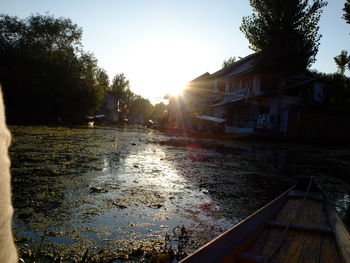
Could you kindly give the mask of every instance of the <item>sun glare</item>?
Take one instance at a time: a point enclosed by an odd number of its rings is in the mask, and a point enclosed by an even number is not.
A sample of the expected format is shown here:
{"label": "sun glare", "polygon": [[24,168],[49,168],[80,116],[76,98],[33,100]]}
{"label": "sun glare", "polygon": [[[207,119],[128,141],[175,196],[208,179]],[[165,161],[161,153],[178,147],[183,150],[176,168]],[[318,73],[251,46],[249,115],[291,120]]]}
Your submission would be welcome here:
{"label": "sun glare", "polygon": [[180,85],[180,87],[172,89],[170,92],[170,95],[176,96],[180,96],[182,93],[184,89],[184,87],[181,87]]}
{"label": "sun glare", "polygon": [[202,55],[203,51],[200,51],[199,45],[186,39],[181,39],[170,37],[164,37],[151,39],[147,42],[141,44],[136,44],[130,48],[128,53],[130,61],[139,61],[130,65],[130,72],[133,76],[130,76],[132,89],[137,93],[148,98],[163,97],[167,94],[176,95],[180,95],[189,81],[195,77],[193,71],[195,64],[201,63]]}

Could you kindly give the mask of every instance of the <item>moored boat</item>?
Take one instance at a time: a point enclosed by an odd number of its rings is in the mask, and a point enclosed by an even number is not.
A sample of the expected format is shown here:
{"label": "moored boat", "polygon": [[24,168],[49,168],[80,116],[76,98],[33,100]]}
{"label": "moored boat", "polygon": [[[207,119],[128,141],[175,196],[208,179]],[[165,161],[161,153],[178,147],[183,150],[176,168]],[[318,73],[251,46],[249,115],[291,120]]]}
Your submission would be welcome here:
{"label": "moored boat", "polygon": [[334,209],[330,204],[325,195],[311,178],[308,182],[299,184],[293,187],[240,223],[230,229],[192,254],[181,261],[182,263],[207,262],[255,263],[260,262],[280,263],[285,262],[350,262],[350,236],[346,228]]}

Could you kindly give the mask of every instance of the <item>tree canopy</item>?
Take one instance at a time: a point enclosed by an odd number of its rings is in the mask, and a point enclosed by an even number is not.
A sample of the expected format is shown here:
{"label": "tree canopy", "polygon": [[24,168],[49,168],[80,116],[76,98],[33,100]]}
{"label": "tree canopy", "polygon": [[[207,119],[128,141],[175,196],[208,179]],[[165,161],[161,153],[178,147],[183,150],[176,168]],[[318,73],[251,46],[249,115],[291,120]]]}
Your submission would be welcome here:
{"label": "tree canopy", "polygon": [[119,95],[123,93],[126,89],[130,87],[130,85],[129,81],[124,74],[125,73],[118,73],[113,79],[112,83],[111,88],[112,91]]}
{"label": "tree canopy", "polygon": [[24,19],[0,14],[0,81],[3,87],[4,96],[7,112],[8,121],[14,123],[55,122],[58,118],[70,121],[78,120],[88,114],[94,113],[99,107],[103,98],[105,90],[108,89],[109,81],[106,72],[97,66],[97,61],[93,54],[84,51],[81,42],[82,30],[68,18],[56,18],[50,15],[40,15],[36,14]]}
{"label": "tree canopy", "polygon": [[323,8],[327,3],[322,0],[315,0],[309,5],[307,0],[250,0],[250,4],[253,9],[253,14],[243,18],[240,29],[244,33],[250,44],[251,49],[257,52],[256,63],[262,70],[275,72],[286,74],[307,69],[315,60],[318,49],[321,36],[318,32],[318,24]]}
{"label": "tree canopy", "polygon": [[226,68],[230,65],[236,61],[236,57],[235,56],[228,58],[229,59],[223,61],[222,68]]}
{"label": "tree canopy", "polygon": [[347,20],[346,21],[346,23],[350,24],[350,0],[346,0],[345,4],[344,5],[343,12],[344,10],[343,19]]}
{"label": "tree canopy", "polygon": [[342,50],[340,54],[338,56],[334,57],[334,60],[338,68],[338,72],[341,74],[344,74],[345,72],[345,70],[350,60],[350,58],[347,51],[346,50]]}

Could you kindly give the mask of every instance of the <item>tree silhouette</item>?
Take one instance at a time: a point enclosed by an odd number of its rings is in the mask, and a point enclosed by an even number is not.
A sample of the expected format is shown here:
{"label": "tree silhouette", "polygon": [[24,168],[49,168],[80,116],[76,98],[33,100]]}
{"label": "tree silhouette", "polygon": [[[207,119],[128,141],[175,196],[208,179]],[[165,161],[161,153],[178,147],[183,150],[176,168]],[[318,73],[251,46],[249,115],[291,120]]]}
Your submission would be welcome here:
{"label": "tree silhouette", "polygon": [[107,72],[103,69],[98,69],[98,70],[96,74],[96,80],[100,88],[104,90],[104,91],[108,91],[110,86],[109,76],[108,76]]}
{"label": "tree silhouette", "polygon": [[118,73],[120,74],[116,74],[116,75],[113,79],[111,87],[111,89],[115,94],[116,96],[120,98],[123,94],[126,89],[129,88],[130,84],[128,79],[125,77],[124,73]]}
{"label": "tree silhouette", "polygon": [[68,18],[56,18],[50,15],[33,15],[25,19],[0,14],[0,81],[3,87],[4,97],[7,109],[6,114],[10,123],[38,123],[55,122],[58,118],[68,121],[76,121],[83,118],[87,114],[92,114],[99,108],[105,92],[105,84],[101,84],[98,79],[98,73],[102,70],[98,67],[96,58],[90,53],[84,52],[81,43],[82,30]]}
{"label": "tree silhouette", "polygon": [[236,57],[235,56],[228,58],[229,59],[223,61],[222,68],[226,68],[230,65],[236,61]]}
{"label": "tree silhouette", "polygon": [[281,121],[282,103],[282,91],[283,81],[286,76],[295,73],[303,72],[314,62],[315,62],[321,36],[318,32],[319,27],[317,25],[320,19],[322,9],[327,3],[322,0],[314,0],[310,6],[307,0],[250,0],[250,4],[254,10],[252,16],[243,17],[240,29],[245,35],[250,44],[250,48],[256,52],[254,60],[256,68],[263,72],[271,73],[277,76],[278,103],[277,118],[275,118],[275,130],[278,134]]}
{"label": "tree silhouette", "polygon": [[350,0],[346,0],[345,4],[344,5],[343,12],[344,10],[343,19],[347,20],[346,21],[346,23],[350,24]]}
{"label": "tree silhouette", "polygon": [[338,56],[334,57],[334,60],[338,68],[338,72],[343,75],[345,71],[346,67],[348,64],[350,60],[350,56],[349,58],[348,53],[346,50],[342,50],[340,54]]}
{"label": "tree silhouette", "polygon": [[319,43],[321,36],[318,32],[319,27],[317,25],[320,19],[322,9],[327,3],[322,0],[314,0],[310,6],[307,0],[250,0],[250,4],[253,8],[253,14],[243,18],[240,30],[244,33],[250,44],[250,48],[259,54],[256,58],[256,65],[266,71],[270,71],[284,75],[290,73],[304,70],[312,64],[318,51]]}

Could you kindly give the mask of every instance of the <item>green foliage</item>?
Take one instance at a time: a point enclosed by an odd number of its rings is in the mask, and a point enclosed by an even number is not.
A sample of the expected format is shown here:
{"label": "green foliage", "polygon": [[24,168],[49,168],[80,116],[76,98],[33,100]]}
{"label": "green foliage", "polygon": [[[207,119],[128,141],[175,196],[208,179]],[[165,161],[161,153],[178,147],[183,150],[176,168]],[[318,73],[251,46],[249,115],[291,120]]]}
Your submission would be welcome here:
{"label": "green foliage", "polygon": [[223,61],[222,68],[226,68],[230,65],[236,61],[236,57],[235,56],[228,58],[229,59]]}
{"label": "green foliage", "polygon": [[344,10],[343,19],[347,20],[346,21],[346,23],[350,24],[350,0],[346,0],[346,1],[344,4],[343,12]]}
{"label": "green foliage", "polygon": [[134,93],[130,90],[130,82],[123,73],[118,73],[113,79],[110,89],[117,100],[122,100],[126,106],[126,107],[122,109],[123,115],[127,116],[131,123],[138,122],[142,120],[146,122],[150,119],[157,121],[161,116],[160,112],[164,112],[167,106],[163,103],[157,104],[155,108],[149,100],[144,98],[141,96]]}
{"label": "green foliage", "polygon": [[250,4],[253,9],[253,14],[243,18],[240,30],[244,33],[250,44],[250,48],[258,53],[257,60],[257,66],[264,70],[286,74],[304,70],[310,66],[315,61],[315,57],[318,51],[319,43],[321,36],[318,32],[318,24],[323,8],[327,3],[322,0],[313,0],[311,5],[308,4],[308,0],[250,0]]}
{"label": "green foliage", "polygon": [[130,87],[130,85],[129,80],[125,77],[124,73],[118,73],[120,74],[116,74],[116,75],[113,79],[111,87],[111,89],[119,98],[124,93],[126,89]]}
{"label": "green foliage", "polygon": [[98,69],[96,73],[96,77],[97,85],[106,92],[107,91],[109,90],[110,83],[108,74],[107,73],[105,70],[100,68],[101,69]]}
{"label": "green foliage", "polygon": [[153,111],[153,106],[148,99],[142,98],[141,96],[137,95],[131,103],[129,109],[129,110],[134,120],[137,121],[137,119],[141,117],[146,121],[151,118],[151,115]]}
{"label": "green foliage", "polygon": [[155,105],[154,105],[152,114],[151,119],[157,121],[163,118],[165,115],[167,109],[167,105],[166,105],[162,102],[159,103]]}
{"label": "green foliage", "polygon": [[350,111],[350,78],[342,74],[337,73],[329,74],[321,73],[317,72],[313,72],[317,78],[326,82],[327,84],[326,96],[329,100],[330,109],[338,110],[343,111]]}
{"label": "green foliage", "polygon": [[346,67],[348,64],[350,60],[350,56],[349,56],[347,51],[346,50],[342,50],[340,54],[338,56],[334,57],[334,60],[338,68],[338,72],[343,75],[345,72]]}
{"label": "green foliage", "polygon": [[76,121],[88,114],[94,113],[98,109],[108,85],[108,78],[103,70],[97,66],[97,61],[93,54],[84,52],[81,43],[82,30],[68,18],[55,18],[49,15],[41,15],[37,14],[24,19],[4,15],[0,15],[0,80],[2,84],[9,123],[29,123],[54,122],[59,118],[68,121]]}

